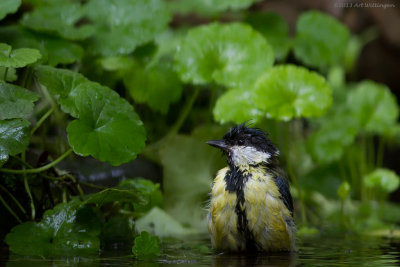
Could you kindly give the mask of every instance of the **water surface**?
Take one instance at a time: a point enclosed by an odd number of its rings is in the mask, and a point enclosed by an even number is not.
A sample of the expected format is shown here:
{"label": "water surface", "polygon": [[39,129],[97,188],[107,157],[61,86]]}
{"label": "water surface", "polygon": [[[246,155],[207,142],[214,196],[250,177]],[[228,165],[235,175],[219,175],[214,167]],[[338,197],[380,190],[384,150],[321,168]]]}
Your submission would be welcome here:
{"label": "water surface", "polygon": [[157,259],[153,260],[137,261],[130,254],[129,248],[104,251],[99,255],[80,257],[66,257],[47,259],[41,258],[23,257],[11,254],[7,259],[3,257],[0,261],[0,266],[5,265],[9,267],[30,266],[119,266],[147,266],[151,267],[162,266],[220,266],[224,267],[237,266],[349,266],[400,266],[400,240],[374,237],[337,235],[339,236],[301,238],[299,242],[299,251],[295,253],[276,253],[238,254],[216,253],[211,250],[208,238],[194,237],[187,241],[165,240],[162,245],[162,255]]}

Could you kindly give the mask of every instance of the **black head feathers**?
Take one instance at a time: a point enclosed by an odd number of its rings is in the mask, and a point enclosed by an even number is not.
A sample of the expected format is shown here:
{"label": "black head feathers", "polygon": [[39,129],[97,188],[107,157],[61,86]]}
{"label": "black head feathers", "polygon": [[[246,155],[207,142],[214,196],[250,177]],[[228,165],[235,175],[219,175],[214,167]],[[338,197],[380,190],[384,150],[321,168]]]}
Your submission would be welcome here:
{"label": "black head feathers", "polygon": [[268,137],[268,134],[257,128],[251,128],[246,125],[246,122],[241,124],[233,127],[224,135],[223,140],[231,146],[250,146],[255,148],[260,151],[266,152],[273,156],[277,155],[279,153],[277,149],[272,142]]}

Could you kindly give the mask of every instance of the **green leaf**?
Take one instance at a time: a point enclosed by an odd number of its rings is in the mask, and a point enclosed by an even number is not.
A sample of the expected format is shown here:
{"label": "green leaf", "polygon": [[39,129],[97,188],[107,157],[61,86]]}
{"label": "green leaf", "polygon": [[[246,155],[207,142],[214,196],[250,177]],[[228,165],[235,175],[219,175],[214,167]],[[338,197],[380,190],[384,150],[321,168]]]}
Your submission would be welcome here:
{"label": "green leaf", "polygon": [[89,81],[82,75],[68,70],[62,69],[57,69],[47,66],[37,66],[35,69],[35,75],[39,80],[42,85],[44,85],[55,98],[60,105],[62,110],[67,113],[76,118],[80,117],[79,116],[75,103],[75,99],[81,86]]}
{"label": "green leaf", "polygon": [[100,238],[103,245],[102,246],[104,250],[108,250],[108,248],[115,248],[116,244],[120,245],[121,244],[128,246],[132,246],[134,239],[137,234],[135,229],[134,224],[130,216],[118,214],[114,215],[114,213],[103,225],[101,234]]}
{"label": "green leaf", "polygon": [[4,43],[0,43],[0,66],[4,67],[8,67],[19,68],[24,67],[35,62],[39,59],[41,58],[41,56],[40,52],[36,49],[26,48],[12,49],[12,47]]}
{"label": "green leaf", "polygon": [[177,135],[168,140],[167,144],[160,150],[161,161],[163,168],[163,184],[165,204],[166,211],[181,223],[192,226],[200,231],[206,231],[205,227],[206,225],[205,220],[206,212],[201,206],[204,201],[208,198],[208,194],[210,190],[210,184],[217,170],[224,164],[223,160],[217,150],[205,145],[206,140],[202,140],[187,136]]}
{"label": "green leaf", "polygon": [[35,255],[39,256],[62,255],[84,255],[90,253],[96,253],[100,247],[100,241],[98,237],[100,233],[100,226],[95,212],[89,207],[79,207],[74,201],[66,204],[63,203],[58,205],[52,210],[48,210],[44,213],[42,221],[38,223],[32,222],[28,222],[15,226],[6,237],[6,242],[9,246],[12,252],[22,255]]}
{"label": "green leaf", "polygon": [[283,61],[287,56],[291,47],[292,43],[289,37],[289,27],[286,21],[279,15],[275,13],[271,12],[261,13],[263,12],[252,12],[246,17],[245,22],[249,23],[253,28],[261,33],[267,40],[273,48],[276,60]]}
{"label": "green leaf", "polygon": [[307,65],[313,67],[317,67],[325,70],[330,66],[338,64],[342,62],[349,38],[350,34],[347,27],[329,15],[316,11],[310,11],[301,14],[296,26],[296,36],[294,46],[294,53],[296,57]]}
{"label": "green leaf", "polygon": [[112,57],[109,57],[103,58],[99,61],[103,69],[109,71],[115,71],[120,70],[125,71],[130,69],[134,67],[135,63],[133,59],[133,58],[125,56],[116,56]]}
{"label": "green leaf", "polygon": [[161,237],[172,237],[177,238],[181,237],[184,238],[184,236],[189,235],[199,234],[200,233],[198,229],[184,227],[177,219],[173,217],[158,207],[154,207],[145,215],[137,220],[136,220],[135,224],[137,231],[145,231],[149,232],[154,235]]}
{"label": "green leaf", "polygon": [[90,155],[101,161],[106,161],[113,165],[119,165],[134,159],[143,148],[145,144],[145,132],[143,124],[131,105],[114,91],[97,83],[89,81],[83,76],[77,73],[67,70],[57,69],[46,66],[38,66],[35,70],[35,74],[39,79],[40,83],[47,87],[51,94],[55,96],[63,111],[78,119],[73,121],[69,124],[67,129],[69,142],[75,153],[84,156]]}
{"label": "green leaf", "polygon": [[147,103],[152,110],[161,112],[162,114],[166,114],[169,108],[170,103],[174,103],[180,99],[182,92],[182,86],[178,77],[168,62],[162,61],[158,64],[156,64],[148,68],[144,68],[143,66],[137,66],[127,73],[124,77],[124,83],[133,99],[138,103]]}
{"label": "green leaf", "polygon": [[23,119],[14,119],[12,120],[0,120],[0,168],[8,159],[9,155],[13,156],[25,151],[28,146],[29,142],[30,133],[29,128],[30,123]]}
{"label": "green leaf", "polygon": [[203,26],[192,28],[181,42],[175,55],[176,69],[183,82],[190,82],[194,84],[203,84],[215,82],[228,87],[240,87],[252,84],[259,75],[267,70],[272,66],[274,58],[272,49],[263,36],[254,30],[249,25],[239,23],[223,24],[214,23]]}
{"label": "green leaf", "polygon": [[11,14],[16,12],[21,4],[21,0],[2,0],[0,3],[0,20],[2,20],[7,14]]}
{"label": "green leaf", "polygon": [[332,102],[331,89],[327,84],[324,78],[318,74],[310,71],[304,68],[291,65],[281,65],[273,68],[258,79],[255,86],[255,101],[256,107],[265,112],[271,117],[280,120],[289,120],[293,118],[304,117],[315,117],[323,115],[325,111],[329,108]]}
{"label": "green leaf", "polygon": [[350,188],[350,184],[346,181],[344,181],[340,186],[338,189],[337,193],[341,200],[343,200],[347,198],[350,192],[351,186]]}
{"label": "green leaf", "polygon": [[152,236],[147,232],[143,231],[139,236],[135,238],[135,242],[133,247],[132,250],[133,253],[138,259],[155,258],[160,254],[160,249],[158,243],[158,237],[156,236]]}
{"label": "green leaf", "polygon": [[86,7],[87,12],[90,19],[97,23],[97,29],[96,33],[89,41],[89,50],[93,53],[108,56],[124,54],[129,54],[138,46],[153,40],[155,36],[163,32],[167,27],[168,23],[171,19],[171,15],[163,0],[138,0],[134,1],[128,0],[90,0]]}
{"label": "green leaf", "polygon": [[39,99],[39,95],[24,88],[10,84],[0,81],[0,120],[10,119],[17,118],[28,118],[33,111],[34,104],[33,103]]}
{"label": "green leaf", "polygon": [[393,171],[392,170],[379,168],[364,177],[364,182],[367,187],[383,190],[384,192],[389,193],[393,192],[399,187],[400,183],[400,177]]}
{"label": "green leaf", "polygon": [[84,156],[91,155],[101,161],[106,161],[115,166],[135,159],[137,155],[145,146],[145,132],[143,124],[138,116],[133,110],[132,106],[124,99],[120,98],[118,94],[106,87],[103,87],[95,83],[89,82],[79,87],[75,99],[75,104],[80,118],[70,123],[67,128],[68,140],[75,153]]}
{"label": "green leaf", "polygon": [[143,205],[147,204],[147,203],[146,199],[142,196],[142,192],[138,191],[130,190],[124,190],[112,188],[109,188],[97,193],[93,194],[87,199],[82,203],[87,204],[96,204],[100,206],[104,205],[104,204],[116,201],[123,202],[135,203],[136,204]]}
{"label": "green leaf", "polygon": [[30,31],[20,26],[14,25],[0,28],[0,41],[5,41],[13,46],[13,47],[18,48],[28,47],[38,49],[42,55],[41,62],[43,63],[47,62],[50,66],[55,66],[59,64],[69,64],[81,59],[83,55],[83,50],[81,46],[70,41],[65,40],[59,37]]}
{"label": "green leaf", "polygon": [[314,132],[310,139],[308,141],[308,147],[314,160],[320,163],[329,163],[340,159],[342,156],[345,149],[354,142],[357,134],[357,121],[351,116],[347,114],[340,115],[342,116],[325,117],[324,122],[321,128]]}
{"label": "green leaf", "polygon": [[76,2],[59,0],[54,0],[50,1],[46,1],[44,5],[38,6],[30,13],[25,13],[20,23],[26,27],[37,31],[55,33],[66,39],[79,40],[85,39],[94,33],[94,29],[93,25],[84,24],[80,26],[76,26],[78,22],[83,19],[85,15],[85,11],[81,4]]}
{"label": "green leaf", "polygon": [[[13,68],[0,67],[0,80],[3,80],[8,82],[12,82],[16,81],[18,77],[17,78],[16,70],[17,69]],[[7,69],[7,75],[4,80],[4,78],[5,72]]]}
{"label": "green leaf", "polygon": [[134,204],[134,212],[147,212],[151,209],[156,206],[161,207],[163,206],[163,198],[162,193],[160,189],[160,184],[155,184],[151,181],[146,179],[137,178],[135,179],[127,179],[122,181],[118,186],[119,189],[131,190],[135,190],[139,192],[146,199],[148,203],[146,205],[140,204],[142,205]]}
{"label": "green leaf", "polygon": [[214,118],[217,121],[221,123],[233,122],[239,124],[245,121],[249,121],[256,122],[263,117],[264,113],[257,108],[254,103],[254,94],[253,90],[237,89],[226,91],[222,96],[219,97],[213,110]]}
{"label": "green leaf", "polygon": [[399,108],[395,96],[391,93],[389,88],[384,85],[376,83],[372,81],[363,81],[357,85],[355,89],[350,91],[348,95],[346,104],[352,116],[358,119],[362,131],[373,133],[383,134],[396,123],[399,115]]}
{"label": "green leaf", "polygon": [[171,10],[175,13],[183,14],[184,15],[188,15],[191,13],[195,13],[206,16],[214,16],[219,13],[230,10],[234,11],[247,8],[256,2],[260,0],[193,0],[189,1],[183,0],[175,0],[173,1],[168,1],[168,5]]}

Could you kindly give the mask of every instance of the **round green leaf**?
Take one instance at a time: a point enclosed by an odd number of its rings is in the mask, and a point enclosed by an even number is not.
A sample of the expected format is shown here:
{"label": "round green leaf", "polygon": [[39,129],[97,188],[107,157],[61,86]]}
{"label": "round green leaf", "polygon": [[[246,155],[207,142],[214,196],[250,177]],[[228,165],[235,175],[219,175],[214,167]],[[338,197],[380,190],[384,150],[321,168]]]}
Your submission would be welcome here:
{"label": "round green leaf", "polygon": [[132,57],[122,56],[116,56],[112,57],[109,57],[103,58],[99,61],[103,69],[109,71],[116,71],[120,70],[125,71],[130,69],[134,67],[135,63]]}
{"label": "round green leaf", "polygon": [[222,96],[219,97],[213,110],[214,118],[217,121],[221,123],[233,122],[239,124],[244,122],[242,121],[251,121],[255,122],[262,117],[264,113],[257,108],[254,103],[254,94],[253,90],[237,89],[226,91]]}
{"label": "round green leaf", "polygon": [[364,182],[367,187],[379,189],[384,191],[385,192],[390,193],[394,191],[399,187],[400,183],[400,178],[396,173],[391,170],[387,169],[376,169],[371,173],[365,176],[364,178]]}
{"label": "round green leaf", "polygon": [[350,184],[346,181],[344,181],[340,186],[338,189],[337,193],[341,200],[342,200],[346,199],[350,192],[351,186],[350,188]]}
{"label": "round green leaf", "polygon": [[156,236],[152,236],[147,232],[143,231],[139,236],[135,238],[135,242],[133,247],[132,250],[133,253],[138,259],[153,258],[157,257],[160,253],[160,250],[158,244],[158,237]]}
{"label": "round green leaf", "polygon": [[39,50],[35,49],[27,48],[12,49],[12,47],[4,43],[0,43],[0,66],[5,67],[7,67],[20,68],[35,62],[42,57],[40,53]]}
{"label": "round green leaf", "polygon": [[358,119],[361,130],[368,132],[381,134],[386,132],[391,127],[396,124],[399,114],[399,108],[395,97],[385,85],[379,84],[372,81],[363,81],[357,85],[355,89],[349,92],[346,104],[351,113],[351,115]]}
{"label": "round green leaf", "polygon": [[82,58],[83,54],[83,50],[81,46],[72,42],[59,37],[30,31],[18,25],[9,26],[0,28],[0,41],[5,41],[13,46],[13,47],[18,48],[28,47],[38,49],[42,55],[41,62],[45,63],[46,61],[50,66],[55,66],[59,64],[70,64]]}
{"label": "round green leaf", "polygon": [[47,87],[50,93],[55,96],[63,111],[79,119],[70,123],[67,129],[69,142],[75,153],[85,156],[90,155],[102,161],[106,161],[114,165],[117,165],[134,159],[144,146],[145,140],[145,132],[143,124],[131,105],[114,91],[97,83],[90,81],[80,74],[68,70],[58,69],[47,66],[36,66],[35,73],[41,84]]}
{"label": "round green leaf", "polygon": [[318,67],[322,69],[326,69],[330,66],[340,63],[342,60],[346,49],[350,34],[347,27],[329,15],[316,11],[310,11],[302,14],[298,20],[296,27],[297,31],[294,46],[294,53],[297,58],[306,64],[313,67]]}
{"label": "round green leaf", "polygon": [[354,118],[346,114],[341,116],[336,116],[332,118],[326,117],[324,123],[321,128],[314,132],[310,139],[308,141],[308,147],[314,160],[321,163],[328,163],[340,159],[345,149],[354,142],[355,138],[357,134],[357,123]]}
{"label": "round green leaf", "polygon": [[124,99],[120,98],[116,92],[92,82],[87,82],[79,86],[73,97],[79,118],[68,125],[67,129],[69,142],[75,153],[84,156],[90,155],[101,161],[106,161],[113,165],[118,165],[135,159],[137,155],[143,148],[145,144],[145,131],[142,123],[138,116],[133,110],[132,106]]}
{"label": "round green leaf", "polygon": [[47,88],[52,95],[56,98],[57,102],[61,105],[61,109],[65,112],[78,119],[79,115],[77,109],[75,105],[75,99],[81,85],[90,82],[82,75],[68,70],[62,69],[57,69],[52,67],[46,66],[37,66],[35,69],[35,75],[39,80],[39,82]]}
{"label": "round green leaf", "polygon": [[134,190],[140,192],[148,202],[147,204],[143,205],[143,203],[135,203],[133,204],[135,212],[147,212],[155,206],[162,207],[163,205],[163,195],[160,189],[160,184],[155,184],[151,181],[146,179],[138,178],[133,179],[127,179],[122,181],[118,186],[119,189]]}
{"label": "round green leaf", "polygon": [[97,253],[100,247],[100,241],[98,237],[100,233],[100,227],[99,220],[92,208],[86,206],[81,208],[79,204],[73,201],[65,204],[63,203],[58,205],[51,210],[48,210],[44,213],[42,221],[38,223],[32,222],[28,222],[15,226],[6,237],[6,242],[9,246],[12,252],[22,255],[49,256],[53,255],[85,255],[89,253]]}
{"label": "round green leaf", "polygon": [[166,28],[171,18],[171,15],[163,0],[138,0],[134,1],[128,0],[90,0],[86,7],[87,13],[90,19],[97,23],[97,28],[96,33],[89,41],[89,51],[107,56],[131,53],[137,46],[153,40],[155,36],[163,32]]}
{"label": "round green leaf", "polygon": [[169,8],[175,13],[184,14],[196,13],[207,16],[215,15],[222,12],[229,10],[238,10],[247,8],[253,3],[260,0],[193,0],[189,1],[185,0],[175,0],[173,1],[168,1]]}
{"label": "round green leaf", "polygon": [[263,12],[252,12],[246,17],[245,22],[249,23],[252,27],[261,33],[267,40],[273,48],[275,56],[275,59],[281,61],[285,59],[291,47],[292,42],[289,38],[289,27],[286,21],[279,15],[275,13],[271,12],[261,13]]}
{"label": "round green leaf", "polygon": [[314,117],[321,116],[330,106],[332,102],[331,89],[327,84],[324,78],[318,74],[301,67],[290,65],[282,65],[273,68],[258,79],[255,85],[255,96],[254,100],[257,108],[267,113],[270,117],[281,120],[290,120],[291,118],[306,117]]}
{"label": "round green leaf", "polygon": [[21,0],[2,0],[0,3],[0,20],[2,20],[7,14],[14,13],[17,11],[21,3]]}
{"label": "round green leaf", "polygon": [[15,119],[11,120],[0,120],[0,167],[8,160],[9,155],[13,156],[25,151],[28,146],[29,142],[30,133],[29,128],[30,123],[23,119]]}
{"label": "round green leaf", "polygon": [[94,26],[86,24],[79,26],[75,25],[85,16],[85,11],[81,4],[73,1],[53,0],[51,1],[46,1],[44,5],[37,6],[31,13],[25,13],[21,21],[22,25],[28,28],[38,31],[51,32],[55,32],[62,37],[67,39],[78,40],[85,39],[94,33]]}
{"label": "round green leaf", "polygon": [[186,36],[181,42],[175,55],[176,69],[183,82],[190,82],[196,84],[203,84],[215,82],[230,87],[239,87],[252,84],[259,75],[267,70],[272,66],[274,58],[272,49],[263,36],[245,24],[237,23],[225,24],[214,23],[191,29]]}
{"label": "round green leaf", "polygon": [[158,111],[164,114],[168,111],[170,103],[174,103],[180,99],[182,92],[182,86],[178,77],[169,64],[163,61],[149,68],[145,68],[142,66],[137,66],[127,73],[124,78],[124,83],[133,99],[138,103],[147,103],[150,108],[155,111]]}
{"label": "round green leaf", "polygon": [[27,118],[32,113],[34,105],[33,103],[39,99],[39,96],[35,93],[28,90],[27,89],[0,81],[0,120],[18,118]]}

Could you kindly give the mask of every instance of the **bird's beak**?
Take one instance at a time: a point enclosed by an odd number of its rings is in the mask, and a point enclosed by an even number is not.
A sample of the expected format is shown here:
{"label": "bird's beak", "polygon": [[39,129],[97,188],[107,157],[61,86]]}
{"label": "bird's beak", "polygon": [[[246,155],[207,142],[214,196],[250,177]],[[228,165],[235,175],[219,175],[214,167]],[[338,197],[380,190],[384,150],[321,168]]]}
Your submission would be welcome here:
{"label": "bird's beak", "polygon": [[224,140],[213,140],[206,142],[207,144],[220,149],[224,151],[226,151],[230,148],[229,147],[225,142]]}

